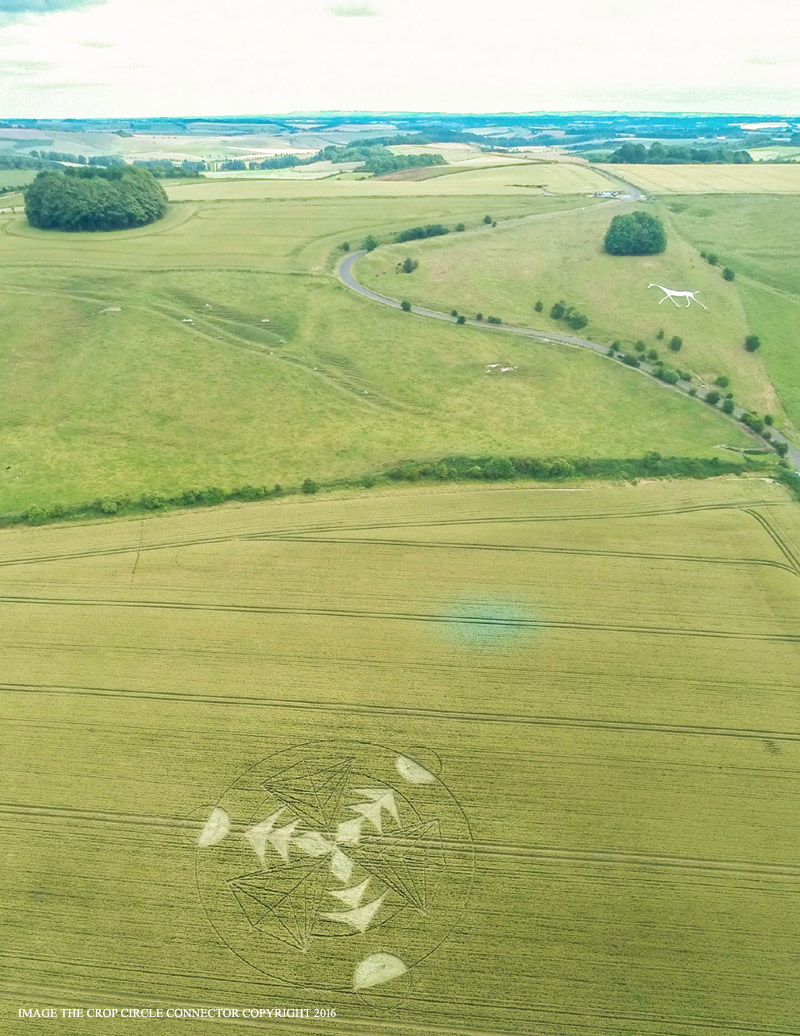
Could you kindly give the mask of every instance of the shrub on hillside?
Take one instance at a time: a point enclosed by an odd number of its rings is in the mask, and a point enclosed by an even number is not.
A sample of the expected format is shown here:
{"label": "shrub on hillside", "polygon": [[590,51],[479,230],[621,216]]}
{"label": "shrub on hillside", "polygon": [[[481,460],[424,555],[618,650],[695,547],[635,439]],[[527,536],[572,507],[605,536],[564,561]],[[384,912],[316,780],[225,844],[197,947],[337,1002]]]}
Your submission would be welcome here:
{"label": "shrub on hillside", "polygon": [[753,352],[759,349],[761,344],[758,336],[752,334],[745,337],[745,349],[749,352]]}
{"label": "shrub on hillside", "polygon": [[657,217],[647,212],[638,211],[631,213],[614,216],[604,239],[605,250],[611,255],[648,255],[663,252],[666,246],[666,233],[663,225]]}

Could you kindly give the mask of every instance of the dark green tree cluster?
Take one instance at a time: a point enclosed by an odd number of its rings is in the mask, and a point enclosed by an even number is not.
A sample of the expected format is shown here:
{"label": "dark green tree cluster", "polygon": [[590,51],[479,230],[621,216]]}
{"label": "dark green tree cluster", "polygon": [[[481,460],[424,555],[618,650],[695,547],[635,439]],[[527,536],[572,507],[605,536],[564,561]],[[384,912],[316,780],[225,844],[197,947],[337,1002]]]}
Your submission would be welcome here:
{"label": "dark green tree cluster", "polygon": [[42,171],[25,192],[26,215],[31,225],[40,229],[70,231],[101,231],[125,229],[151,223],[163,217],[167,210],[167,197],[162,187],[146,169],[129,166],[98,167],[82,166],[59,172]]}
{"label": "dark green tree cluster", "polygon": [[572,306],[567,306],[565,302],[559,299],[552,307],[550,311],[550,317],[554,320],[564,320],[572,329],[579,330],[586,326],[588,322],[586,315],[578,311]]}
{"label": "dark green tree cluster", "polygon": [[628,141],[609,156],[608,162],[635,164],[701,164],[705,163],[718,164],[746,164],[754,161],[747,150],[734,150],[721,146],[691,147],[683,145],[667,146],[657,141],[652,144],[648,150],[644,145]]}
{"label": "dark green tree cluster", "polygon": [[605,251],[613,255],[649,255],[663,252],[666,246],[666,234],[663,224],[655,215],[642,211],[636,211],[631,213],[614,216],[606,234],[604,242]]}
{"label": "dark green tree cluster", "polygon": [[395,234],[395,240],[399,243],[408,241],[444,235],[449,232],[447,228],[441,224],[429,224],[431,225],[413,227]]}

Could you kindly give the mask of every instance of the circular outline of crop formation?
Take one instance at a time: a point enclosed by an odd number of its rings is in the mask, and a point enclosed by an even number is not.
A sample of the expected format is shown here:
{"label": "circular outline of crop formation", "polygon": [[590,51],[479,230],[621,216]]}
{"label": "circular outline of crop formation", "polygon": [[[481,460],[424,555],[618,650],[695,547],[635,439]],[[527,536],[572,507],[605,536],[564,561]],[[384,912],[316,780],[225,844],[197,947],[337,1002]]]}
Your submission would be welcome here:
{"label": "circular outline of crop formation", "polygon": [[265,975],[288,984],[361,992],[392,981],[391,993],[408,987],[411,971],[432,955],[450,934],[468,904],[474,878],[474,849],[468,818],[440,776],[409,755],[369,742],[341,740],[319,740],[296,744],[263,758],[238,777],[218,799],[196,840],[196,884],[205,915],[223,942],[243,961]]}

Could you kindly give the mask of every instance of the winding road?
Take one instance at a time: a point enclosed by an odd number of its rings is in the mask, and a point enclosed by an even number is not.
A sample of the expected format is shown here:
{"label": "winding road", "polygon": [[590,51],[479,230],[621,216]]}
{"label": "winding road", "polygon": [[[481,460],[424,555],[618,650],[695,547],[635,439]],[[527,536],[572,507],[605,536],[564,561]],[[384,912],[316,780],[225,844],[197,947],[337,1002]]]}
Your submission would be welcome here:
{"label": "winding road", "polygon": [[[544,343],[586,349],[608,358],[608,348],[584,338],[555,332],[544,332],[525,327],[505,324],[493,325],[467,318],[465,325],[493,333],[509,333]],[[367,254],[364,249],[347,254],[340,263],[337,272],[340,281],[347,287],[363,297],[395,309],[402,309],[400,301],[372,290],[357,280],[353,268],[360,258]],[[701,390],[693,397],[689,395],[692,385],[686,381],[680,381],[674,385],[669,385],[655,377],[656,366],[643,360],[639,368],[627,368],[651,378],[661,387],[677,391],[690,398],[696,398],[699,402],[704,400],[705,392]],[[796,472],[800,477],[800,450],[775,429],[771,429],[772,441],[785,442],[788,449],[787,457]],[[454,323],[452,315],[439,311],[412,305],[410,312],[418,316]],[[722,414],[745,430],[753,434],[741,421],[745,411],[737,406],[731,415]],[[760,436],[754,436],[761,445],[766,443]]]}

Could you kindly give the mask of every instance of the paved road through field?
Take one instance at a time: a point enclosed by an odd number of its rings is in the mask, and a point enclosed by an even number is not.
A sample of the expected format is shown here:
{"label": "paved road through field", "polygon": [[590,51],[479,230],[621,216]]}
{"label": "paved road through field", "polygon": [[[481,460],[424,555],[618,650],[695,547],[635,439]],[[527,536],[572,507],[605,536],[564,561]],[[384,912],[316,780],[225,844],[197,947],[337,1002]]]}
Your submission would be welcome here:
{"label": "paved road through field", "polygon": [[[579,337],[555,332],[542,332],[530,328],[506,324],[491,325],[468,318],[465,325],[494,333],[510,333],[546,343],[566,345],[570,347],[587,349],[607,357],[609,348]],[[355,277],[354,268],[357,261],[367,253],[364,249],[347,254],[338,265],[338,277],[343,284],[358,294],[375,302],[397,309],[401,309],[401,302],[396,299],[383,295],[361,284]],[[796,473],[800,476],[800,450],[777,430],[771,429],[772,440],[786,443],[788,448],[787,458],[791,463]],[[412,305],[410,312],[418,316],[454,323],[454,319],[451,314]],[[673,389],[688,396],[692,387],[689,382],[680,381],[673,387],[654,378],[659,385],[667,389]],[[644,360],[639,368],[630,368],[653,378],[657,368]],[[737,407],[729,418],[739,422],[746,411]],[[697,392],[696,399],[703,401],[704,395],[702,390]]]}

